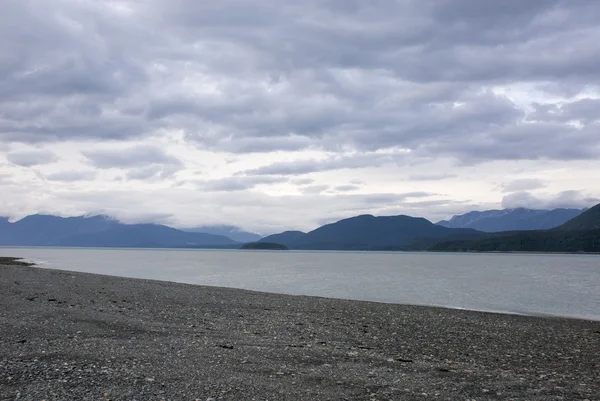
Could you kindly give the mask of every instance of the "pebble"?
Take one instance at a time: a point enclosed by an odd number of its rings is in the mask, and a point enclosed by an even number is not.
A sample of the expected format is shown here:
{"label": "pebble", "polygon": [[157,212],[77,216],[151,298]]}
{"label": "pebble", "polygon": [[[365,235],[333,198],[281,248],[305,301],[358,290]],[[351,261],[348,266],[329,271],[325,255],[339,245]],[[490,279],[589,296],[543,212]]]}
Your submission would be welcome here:
{"label": "pebble", "polygon": [[[119,279],[114,285],[114,298],[121,300],[123,290],[142,300],[126,319],[106,306],[108,299],[98,299],[94,306],[89,304],[84,286],[106,284],[112,279],[85,275],[80,283],[77,310],[59,309],[46,313],[40,321],[25,313],[50,306],[22,300],[38,291],[38,300],[49,299],[48,293],[67,293],[60,280],[55,280],[44,271],[40,273],[45,280],[22,280],[16,298],[19,310],[11,310],[11,297],[0,297],[0,331],[9,333],[0,344],[0,381],[12,386],[11,399],[15,399],[17,388],[22,392],[21,399],[42,399],[39,394],[29,395],[35,386],[45,386],[47,399],[59,399],[59,392],[70,391],[68,399],[110,399],[109,391],[126,399],[195,399],[199,401],[215,401],[219,399],[277,399],[277,393],[287,386],[302,400],[337,399],[356,399],[356,392],[379,399],[461,399],[461,387],[476,386],[485,398],[523,399],[517,393],[539,388],[548,393],[548,399],[578,391],[584,401],[590,401],[598,388],[593,379],[597,363],[593,352],[597,348],[586,333],[600,329],[596,323],[517,317],[422,308],[413,314],[413,308],[298,297],[289,297],[291,312],[281,307],[266,320],[257,314],[263,306],[285,296],[256,294],[246,297],[244,292],[132,280],[135,286],[125,285],[129,279]],[[540,347],[561,351],[564,364],[548,364],[538,356]],[[350,317],[360,313],[368,317],[369,335],[363,335]],[[327,316],[329,305],[343,305],[343,323]],[[531,342],[513,342],[506,336],[526,331]],[[13,281],[0,268],[0,291]],[[500,395],[496,390],[502,380],[516,384]],[[37,288],[39,281],[54,286],[45,294]],[[186,319],[201,320],[196,330],[190,330]],[[551,383],[548,369],[555,369],[556,383]],[[510,361],[502,357],[509,348],[512,356]],[[235,318],[242,309],[245,316],[243,321]],[[299,320],[308,322],[298,328],[293,324]],[[224,387],[229,389],[226,396],[218,394]],[[480,317],[484,317],[485,328],[479,327]],[[496,320],[509,326],[494,327]],[[80,324],[70,317],[85,318]],[[501,379],[491,373],[503,371]],[[187,358],[173,361],[176,354]],[[231,351],[218,345],[236,347]],[[571,350],[571,344],[576,345],[577,353]],[[100,315],[98,308],[109,310]],[[263,333],[258,339],[251,333]],[[54,273],[59,279],[64,273]]]}

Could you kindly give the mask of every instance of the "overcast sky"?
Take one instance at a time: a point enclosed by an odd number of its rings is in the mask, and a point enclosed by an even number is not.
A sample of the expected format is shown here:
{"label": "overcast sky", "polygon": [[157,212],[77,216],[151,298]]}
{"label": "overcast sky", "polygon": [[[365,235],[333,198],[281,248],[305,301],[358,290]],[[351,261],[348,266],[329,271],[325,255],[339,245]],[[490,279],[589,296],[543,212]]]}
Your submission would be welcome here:
{"label": "overcast sky", "polygon": [[274,0],[3,0],[0,16],[0,214],[16,218],[36,212],[70,215],[105,213],[127,222],[156,222],[177,226],[231,223],[263,234],[288,229],[311,229],[322,223],[359,214],[424,216],[434,221],[471,210],[524,206],[536,208],[590,206],[600,201],[600,6],[598,0],[309,0],[297,2]]}

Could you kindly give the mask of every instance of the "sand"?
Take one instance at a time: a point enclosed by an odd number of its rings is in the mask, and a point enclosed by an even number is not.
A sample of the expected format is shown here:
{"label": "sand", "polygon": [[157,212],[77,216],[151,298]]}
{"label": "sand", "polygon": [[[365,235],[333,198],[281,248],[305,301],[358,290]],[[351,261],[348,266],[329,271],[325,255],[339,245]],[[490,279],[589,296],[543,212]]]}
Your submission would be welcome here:
{"label": "sand", "polygon": [[486,313],[447,309],[273,294],[232,289],[123,278],[11,265],[7,259],[0,261],[0,400],[395,400],[600,400],[600,322]]}

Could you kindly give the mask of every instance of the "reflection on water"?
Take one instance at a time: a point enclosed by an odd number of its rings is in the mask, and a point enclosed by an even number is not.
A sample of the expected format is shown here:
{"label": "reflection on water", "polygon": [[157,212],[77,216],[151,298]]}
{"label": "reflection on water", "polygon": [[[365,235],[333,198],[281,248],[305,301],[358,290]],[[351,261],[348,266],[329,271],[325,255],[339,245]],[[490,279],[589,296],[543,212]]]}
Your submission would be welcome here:
{"label": "reflection on water", "polygon": [[421,253],[252,251],[133,249],[24,248],[0,248],[0,256],[20,256],[40,262],[42,267],[129,277],[154,279],[206,285],[249,289],[269,292],[412,304],[435,305],[469,309],[514,313],[559,315],[600,320],[600,256],[587,255],[462,254]]}

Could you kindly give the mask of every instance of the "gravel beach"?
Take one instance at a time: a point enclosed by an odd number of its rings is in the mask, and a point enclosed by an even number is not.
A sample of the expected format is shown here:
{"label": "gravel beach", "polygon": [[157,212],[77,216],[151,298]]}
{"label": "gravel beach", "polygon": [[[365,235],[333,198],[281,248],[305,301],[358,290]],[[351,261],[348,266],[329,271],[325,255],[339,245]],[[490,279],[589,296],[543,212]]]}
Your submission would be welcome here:
{"label": "gravel beach", "polygon": [[59,271],[26,266],[0,259],[0,400],[386,400],[600,400],[600,322],[485,313],[457,310],[260,293],[248,291]]}

